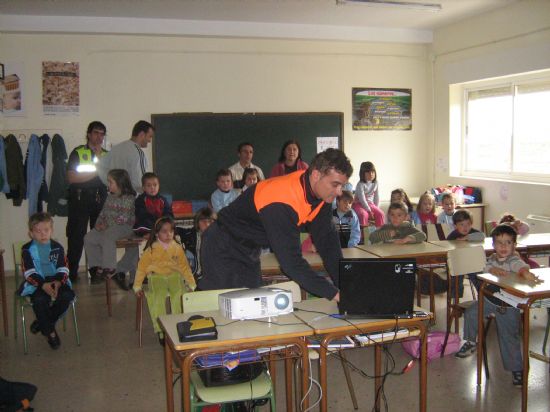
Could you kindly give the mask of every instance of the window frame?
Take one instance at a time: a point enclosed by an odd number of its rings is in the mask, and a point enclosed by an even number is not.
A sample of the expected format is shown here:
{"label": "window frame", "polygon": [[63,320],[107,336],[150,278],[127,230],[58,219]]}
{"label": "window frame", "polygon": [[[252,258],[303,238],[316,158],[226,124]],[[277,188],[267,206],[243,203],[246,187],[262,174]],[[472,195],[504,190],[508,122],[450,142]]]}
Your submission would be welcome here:
{"label": "window frame", "polygon": [[[467,159],[467,151],[466,146],[468,122],[468,112],[469,94],[473,92],[499,88],[509,88],[512,98],[512,135],[510,141],[510,168],[513,168],[514,156],[515,122],[515,103],[518,87],[539,83],[548,83],[550,89],[550,69],[534,72],[464,83],[454,85],[450,85],[450,117],[449,121],[450,153],[450,159],[456,159],[450,162],[450,175],[458,177],[536,184],[545,184],[550,185],[550,169],[548,174],[509,171],[505,172],[466,169]],[[459,158],[457,162],[455,152],[453,157],[453,147],[459,150]],[[459,107],[460,113],[459,117],[453,114],[453,105],[455,110]],[[456,101],[457,96],[460,101]],[[452,100],[455,95],[455,101]]]}

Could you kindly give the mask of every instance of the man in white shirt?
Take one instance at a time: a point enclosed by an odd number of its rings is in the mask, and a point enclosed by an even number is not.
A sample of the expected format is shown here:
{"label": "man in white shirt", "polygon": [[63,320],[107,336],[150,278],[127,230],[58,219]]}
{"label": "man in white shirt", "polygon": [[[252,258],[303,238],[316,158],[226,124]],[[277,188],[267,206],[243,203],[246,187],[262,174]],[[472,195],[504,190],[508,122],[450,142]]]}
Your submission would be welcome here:
{"label": "man in white shirt", "polygon": [[153,139],[155,130],[152,124],[144,120],[140,120],[134,125],[131,138],[112,147],[111,151],[100,160],[99,164],[100,178],[106,183],[109,170],[114,169],[123,169],[127,171],[130,177],[134,190],[138,193],[142,192],[141,176],[148,171],[148,163],[147,158],[143,150]]}
{"label": "man in white shirt", "polygon": [[233,165],[229,167],[232,177],[234,188],[242,188],[242,179],[243,173],[245,168],[255,168],[258,172],[259,180],[264,180],[265,178],[261,168],[251,163],[253,157],[254,149],[252,144],[248,142],[243,142],[238,145],[238,153],[239,161]]}

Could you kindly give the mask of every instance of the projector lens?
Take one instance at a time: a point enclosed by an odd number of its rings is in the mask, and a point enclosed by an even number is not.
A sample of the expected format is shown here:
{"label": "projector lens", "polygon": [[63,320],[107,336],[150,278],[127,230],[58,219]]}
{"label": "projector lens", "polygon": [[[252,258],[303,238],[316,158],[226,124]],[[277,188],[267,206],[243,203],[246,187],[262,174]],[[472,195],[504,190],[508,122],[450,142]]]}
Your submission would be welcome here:
{"label": "projector lens", "polygon": [[289,299],[287,295],[283,294],[279,294],[275,299],[275,307],[278,309],[284,309],[288,307],[289,303]]}

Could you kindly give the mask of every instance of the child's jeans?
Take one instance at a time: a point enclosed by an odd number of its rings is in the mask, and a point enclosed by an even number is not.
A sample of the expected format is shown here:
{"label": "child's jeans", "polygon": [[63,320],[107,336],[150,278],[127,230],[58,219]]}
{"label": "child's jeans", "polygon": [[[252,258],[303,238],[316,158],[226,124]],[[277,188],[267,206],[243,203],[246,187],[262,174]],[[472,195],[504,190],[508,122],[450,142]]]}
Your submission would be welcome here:
{"label": "child's jeans", "polygon": [[[361,204],[361,203],[356,201],[352,205],[353,210],[355,211],[358,216],[360,226],[368,226],[369,213]],[[370,208],[375,220],[375,225],[377,228],[381,226],[385,223],[385,216],[383,211],[379,207],[372,203],[368,203]]]}
{"label": "child's jeans", "polygon": [[181,273],[173,273],[168,275],[153,274],[148,276],[148,289],[145,294],[155,333],[162,332],[158,320],[158,316],[166,314],[166,297],[170,296],[171,314],[177,314],[182,313],[182,296],[184,289],[184,284]]}
{"label": "child's jeans", "polygon": [[[484,318],[493,313],[495,316],[501,356],[504,368],[508,371],[519,371],[523,370],[520,336],[520,312],[517,308],[511,307],[506,307],[502,308],[492,303],[486,298],[484,298]],[[478,302],[476,301],[465,311],[464,330],[464,339],[472,342],[476,342],[478,327]]]}
{"label": "child's jeans", "polygon": [[60,317],[66,312],[75,295],[72,289],[67,284],[62,284],[58,291],[57,297],[53,302],[50,295],[49,295],[40,288],[37,288],[35,292],[30,297],[32,304],[41,333],[46,337],[54,331],[55,324]]}

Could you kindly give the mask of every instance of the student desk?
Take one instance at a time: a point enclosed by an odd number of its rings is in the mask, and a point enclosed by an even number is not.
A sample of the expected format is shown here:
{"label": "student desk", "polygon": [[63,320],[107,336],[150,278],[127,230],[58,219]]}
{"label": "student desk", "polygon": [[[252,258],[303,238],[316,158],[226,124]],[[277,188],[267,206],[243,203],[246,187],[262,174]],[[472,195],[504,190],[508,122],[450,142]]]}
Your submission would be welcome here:
{"label": "student desk", "polygon": [[[521,298],[528,298],[527,303],[518,305],[523,311],[523,374],[522,401],[522,412],[527,411],[528,399],[529,352],[529,313],[531,305],[537,300],[546,298],[550,298],[550,268],[530,269],[545,282],[538,284],[523,280],[517,274],[511,273],[509,275],[500,277],[486,273],[478,275],[478,278],[483,281],[479,292],[478,309],[478,331],[483,330],[483,309],[485,290],[487,284],[493,284],[510,293]],[[477,384],[481,385],[482,350],[483,340],[483,334],[478,332],[477,369]]]}
{"label": "student desk", "polygon": [[416,258],[424,262],[434,258],[439,259],[446,254],[446,249],[438,245],[427,242],[420,242],[422,243],[406,244],[383,243],[367,245],[358,245],[357,247],[378,257],[387,258]]}
{"label": "student desk", "polygon": [[517,238],[518,247],[516,248],[519,250],[524,249],[528,255],[534,255],[539,254],[548,255],[550,252],[550,233],[539,233],[537,234],[528,234]]}
{"label": "student desk", "polygon": [[[487,255],[494,252],[494,248],[492,242],[492,238],[486,237],[483,242],[474,242],[455,240],[448,240],[430,241],[429,243],[436,245],[444,249],[445,253],[451,250],[459,248],[476,247],[482,245]],[[517,249],[521,250],[519,244]]]}
{"label": "student desk", "polygon": [[[419,337],[421,341],[421,352],[419,378],[419,411],[426,411],[427,403],[427,345],[426,336],[429,317],[420,317],[409,319],[355,319],[344,320],[328,316],[320,316],[320,312],[326,314],[338,314],[337,303],[323,299],[313,299],[300,302],[294,306],[299,309],[295,312],[296,316],[315,328],[315,334],[324,335],[319,348],[319,377],[323,395],[320,406],[322,412],[327,412],[327,397],[328,393],[327,374],[327,346],[333,340],[344,336],[365,333],[378,332],[399,327],[411,329],[418,329],[420,333]],[[375,398],[382,383],[381,374],[381,355],[382,345],[378,343],[375,347]],[[379,398],[374,409],[379,410]]]}
{"label": "student desk", "polygon": [[2,301],[2,311],[3,319],[4,335],[8,337],[8,322],[7,303],[6,288],[5,279],[4,262],[3,258],[4,250],[0,248],[0,291],[1,295],[0,297]]}
{"label": "student desk", "polygon": [[[202,312],[159,316],[160,324],[165,334],[165,370],[167,405],[167,411],[174,412],[173,385],[173,361],[176,360],[181,371],[182,399],[184,412],[190,412],[190,375],[195,358],[208,354],[241,350],[245,349],[289,345],[296,349],[296,356],[300,356],[302,360],[302,393],[306,395],[309,383],[309,368],[307,344],[303,338],[312,335],[313,331],[311,327],[302,323],[292,314],[277,317],[276,323],[269,324],[252,320],[234,322],[221,316],[219,311]],[[213,317],[217,325],[218,335],[217,340],[189,342],[180,343],[177,331],[177,323],[187,319],[194,314]],[[290,358],[286,358],[285,362],[287,383],[287,400],[286,411],[292,411],[291,374]],[[307,396],[303,403],[305,409],[308,405]]]}
{"label": "student desk", "polygon": [[[282,273],[279,263],[274,253],[265,253],[260,256],[261,268],[262,277],[266,280],[271,280],[273,276],[281,275]],[[376,258],[377,256],[358,248],[343,248],[342,253],[344,258]],[[309,263],[313,270],[319,271],[324,269],[322,259],[318,253],[308,252],[302,254],[304,259]]]}

